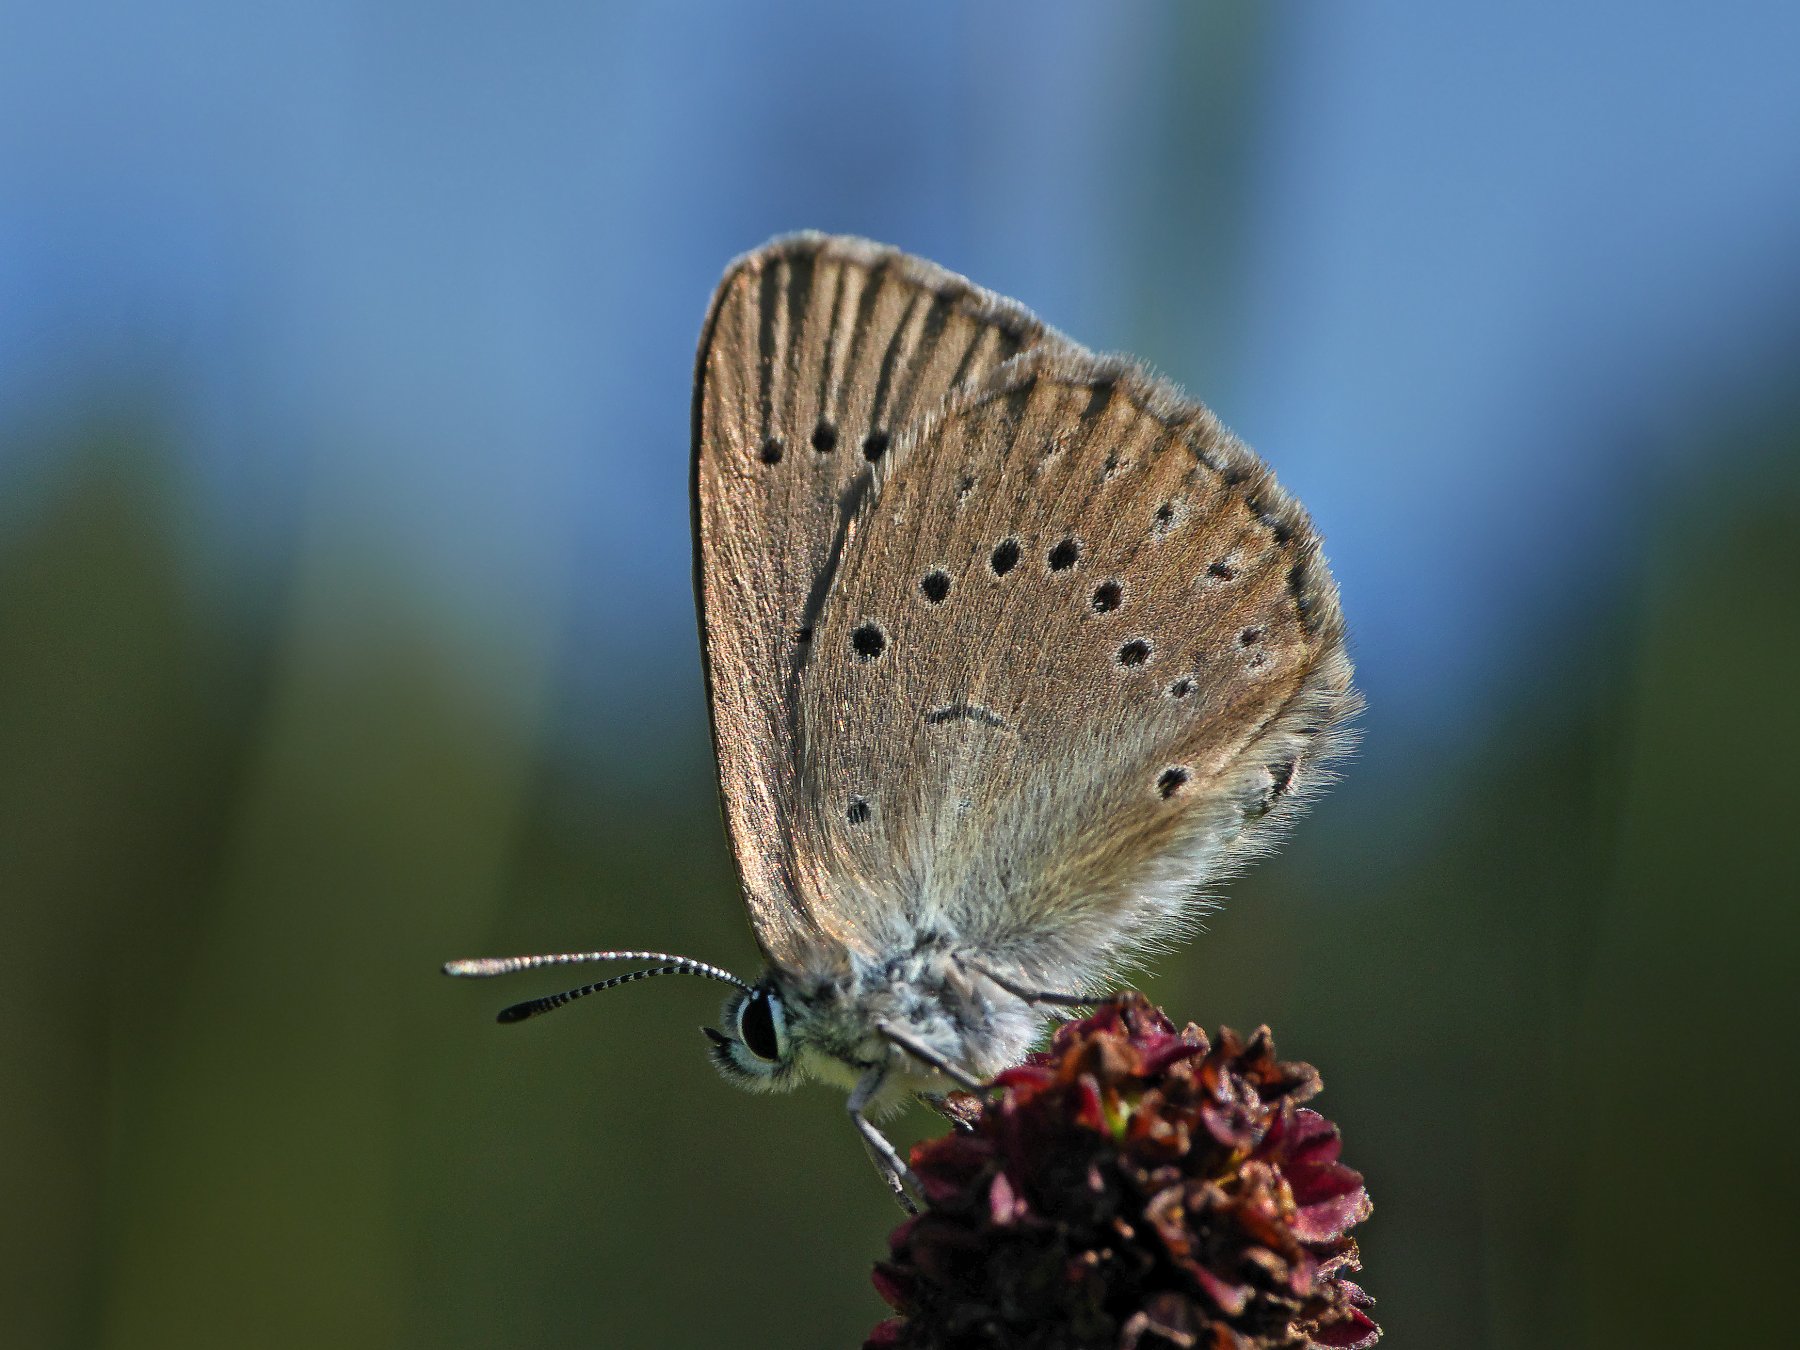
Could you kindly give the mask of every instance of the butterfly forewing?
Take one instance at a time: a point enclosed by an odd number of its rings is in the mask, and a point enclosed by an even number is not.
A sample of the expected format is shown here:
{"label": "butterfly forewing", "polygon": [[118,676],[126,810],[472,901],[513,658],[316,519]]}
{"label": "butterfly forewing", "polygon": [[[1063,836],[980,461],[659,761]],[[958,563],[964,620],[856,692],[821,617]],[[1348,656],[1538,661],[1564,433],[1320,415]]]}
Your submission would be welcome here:
{"label": "butterfly forewing", "polygon": [[796,864],[876,950],[896,923],[943,930],[1027,972],[1096,980],[1193,917],[1192,887],[1218,872],[1238,841],[1308,780],[1353,701],[1336,598],[1310,524],[1258,461],[1204,410],[1127,364],[1059,344],[1020,356],[908,433],[863,500],[799,676],[801,770]]}
{"label": "butterfly forewing", "polygon": [[786,964],[808,943],[845,936],[833,911],[809,902],[816,866],[797,836],[798,681],[815,648],[819,616],[876,470],[890,461],[914,422],[1024,349],[1059,341],[1022,309],[930,264],[860,240],[804,234],[777,241],[733,264],[716,292],[701,342],[696,374],[694,492],[698,592],[713,725],[727,825],[759,941],[770,958]]}

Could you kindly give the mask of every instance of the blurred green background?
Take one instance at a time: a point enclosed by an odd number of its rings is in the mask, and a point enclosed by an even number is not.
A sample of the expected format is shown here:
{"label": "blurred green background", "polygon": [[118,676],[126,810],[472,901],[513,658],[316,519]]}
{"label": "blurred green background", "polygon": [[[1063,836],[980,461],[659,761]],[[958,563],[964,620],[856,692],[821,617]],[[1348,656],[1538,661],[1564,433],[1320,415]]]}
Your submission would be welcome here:
{"label": "blurred green background", "polygon": [[1362,1246],[1387,1345],[1490,1347],[1755,1345],[1780,1339],[1800,1188],[1785,1132],[1800,952],[1795,831],[1800,645],[1800,94],[1785,67],[1800,29],[1785,6],[1744,4],[1659,25],[1623,4],[1451,16],[1413,6],[572,7],[218,6],[0,8],[0,1277],[0,1345],[24,1347],[854,1346],[883,1311],[866,1277],[896,1216],[828,1093],[741,1097],[714,1076],[695,1027],[717,1010],[711,986],[659,981],[508,1031],[491,1013],[558,980],[453,985],[433,973],[445,957],[608,945],[684,950],[747,972],[756,965],[717,816],[687,578],[687,377],[705,298],[729,256],[791,227],[854,230],[900,243],[1016,295],[1085,342],[1139,351],[1221,411],[1315,510],[1337,564],[1370,704],[1364,749],[1281,855],[1230,887],[1208,933],[1144,984],[1177,1018],[1274,1028],[1283,1054],[1313,1061],[1377,1205]]}

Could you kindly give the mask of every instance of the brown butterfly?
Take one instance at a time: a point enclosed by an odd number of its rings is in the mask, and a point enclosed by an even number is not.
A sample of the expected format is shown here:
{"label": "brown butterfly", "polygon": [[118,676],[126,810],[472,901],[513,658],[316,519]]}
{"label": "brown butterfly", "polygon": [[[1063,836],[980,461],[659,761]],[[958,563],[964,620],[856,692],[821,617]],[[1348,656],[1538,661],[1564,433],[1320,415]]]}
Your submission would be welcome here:
{"label": "brown butterfly", "polygon": [[1197,893],[1265,843],[1344,743],[1343,724],[1357,708],[1336,590],[1309,519],[1256,456],[1204,409],[1126,358],[1091,354],[1006,300],[930,263],[864,240],[807,233],[778,239],[732,264],[715,294],[700,340],[693,405],[696,582],[724,816],[766,972],[753,984],[694,959],[659,953],[596,952],[451,963],[451,974],[482,975],[586,960],[649,959],[662,965],[507,1009],[512,1021],[646,975],[690,972],[734,984],[712,1055],[727,1078],[761,1091],[819,1078],[845,1088],[853,1121],[903,1204],[907,1167],[867,1116],[907,1094],[978,1085],[1025,1055],[1059,1004],[1082,1002],[1146,954],[1182,939],[1207,907]]}

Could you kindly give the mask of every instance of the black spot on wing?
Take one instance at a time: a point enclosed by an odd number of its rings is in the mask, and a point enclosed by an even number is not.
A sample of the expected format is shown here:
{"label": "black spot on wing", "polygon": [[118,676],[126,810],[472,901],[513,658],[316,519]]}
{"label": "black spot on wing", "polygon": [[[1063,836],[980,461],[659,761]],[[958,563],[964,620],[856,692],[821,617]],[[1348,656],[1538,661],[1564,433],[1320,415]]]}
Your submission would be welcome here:
{"label": "black spot on wing", "polygon": [[864,622],[854,629],[851,635],[851,645],[856,658],[863,662],[871,662],[880,658],[886,650],[887,640],[885,632],[878,623],[871,620]]}
{"label": "black spot on wing", "polygon": [[1125,643],[1119,648],[1115,659],[1121,667],[1136,667],[1145,664],[1152,654],[1152,646],[1144,639],[1134,639]]}

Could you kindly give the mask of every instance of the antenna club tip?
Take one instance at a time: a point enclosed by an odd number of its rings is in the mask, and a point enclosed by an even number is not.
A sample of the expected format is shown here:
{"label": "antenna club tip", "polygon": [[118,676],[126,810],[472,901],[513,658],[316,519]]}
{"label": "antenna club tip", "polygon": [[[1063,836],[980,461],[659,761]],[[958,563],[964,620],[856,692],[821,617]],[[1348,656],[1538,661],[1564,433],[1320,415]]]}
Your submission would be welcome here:
{"label": "antenna club tip", "polygon": [[534,1004],[515,1004],[502,1009],[496,1016],[496,1022],[502,1024],[512,1024],[526,1020],[531,1014]]}
{"label": "antenna club tip", "polygon": [[442,964],[441,973],[453,977],[479,977],[497,973],[498,963],[492,959],[477,958],[452,960]]}

